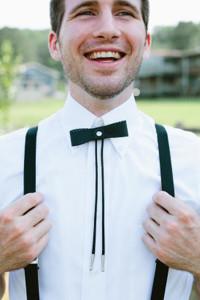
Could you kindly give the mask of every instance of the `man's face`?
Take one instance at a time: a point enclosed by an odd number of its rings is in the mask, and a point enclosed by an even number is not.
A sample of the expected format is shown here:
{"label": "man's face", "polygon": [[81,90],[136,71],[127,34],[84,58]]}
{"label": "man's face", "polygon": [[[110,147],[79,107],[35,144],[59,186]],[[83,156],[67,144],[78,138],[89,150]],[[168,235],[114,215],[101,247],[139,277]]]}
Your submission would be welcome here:
{"label": "man's face", "polygon": [[129,0],[125,1],[105,0],[90,1],[80,0],[66,0],[66,9],[61,28],[59,38],[59,44],[60,58],[65,72],[70,81],[82,88],[91,95],[100,99],[104,99],[116,96],[132,83],[139,70],[145,49],[149,46],[149,41],[147,38],[144,24],[141,13],[141,0]]}

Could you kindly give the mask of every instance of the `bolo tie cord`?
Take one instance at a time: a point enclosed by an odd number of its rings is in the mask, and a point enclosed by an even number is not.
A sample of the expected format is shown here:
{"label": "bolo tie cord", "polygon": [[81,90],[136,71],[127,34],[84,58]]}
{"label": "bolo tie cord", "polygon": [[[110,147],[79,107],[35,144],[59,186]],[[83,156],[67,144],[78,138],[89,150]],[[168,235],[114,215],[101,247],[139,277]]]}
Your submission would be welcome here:
{"label": "bolo tie cord", "polygon": [[[97,140],[95,140],[95,204],[94,219],[93,234],[92,251],[91,258],[90,271],[92,271],[95,257],[96,249],[96,236],[97,216],[98,196],[98,147]],[[102,187],[102,247],[101,264],[101,268],[102,272],[104,272],[105,258],[105,201],[104,182],[104,139],[102,139],[101,142],[101,167]]]}
{"label": "bolo tie cord", "polygon": [[72,146],[77,146],[86,143],[90,141],[95,141],[95,200],[94,217],[93,238],[92,245],[90,267],[92,271],[94,262],[96,250],[96,237],[97,217],[98,195],[98,188],[99,190],[98,183],[98,140],[101,141],[101,160],[100,158],[101,164],[101,168],[102,190],[102,246],[101,265],[102,271],[104,271],[105,259],[105,195],[104,188],[105,190],[104,169],[104,138],[128,137],[128,133],[126,121],[122,121],[111,124],[94,128],[83,128],[75,129],[70,131],[71,142]]}

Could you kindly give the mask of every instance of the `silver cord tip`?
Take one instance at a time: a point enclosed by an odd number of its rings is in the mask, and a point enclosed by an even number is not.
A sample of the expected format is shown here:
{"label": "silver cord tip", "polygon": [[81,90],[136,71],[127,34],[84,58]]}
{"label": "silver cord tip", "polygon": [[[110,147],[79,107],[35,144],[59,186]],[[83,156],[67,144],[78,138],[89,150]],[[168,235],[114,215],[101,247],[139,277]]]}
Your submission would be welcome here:
{"label": "silver cord tip", "polygon": [[104,272],[105,270],[105,255],[102,255],[101,258],[101,271]]}

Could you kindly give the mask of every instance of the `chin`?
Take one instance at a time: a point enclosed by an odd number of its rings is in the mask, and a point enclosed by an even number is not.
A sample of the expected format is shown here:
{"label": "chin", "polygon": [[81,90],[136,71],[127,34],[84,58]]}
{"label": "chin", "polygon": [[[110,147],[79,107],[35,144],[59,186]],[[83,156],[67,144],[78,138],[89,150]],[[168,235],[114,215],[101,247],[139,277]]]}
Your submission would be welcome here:
{"label": "chin", "polygon": [[84,88],[87,92],[87,93],[96,98],[104,100],[112,98],[120,94],[126,87],[127,86],[120,87],[119,85],[117,86],[110,86],[108,87],[104,85],[102,86],[96,86],[92,85],[94,86],[85,86]]}

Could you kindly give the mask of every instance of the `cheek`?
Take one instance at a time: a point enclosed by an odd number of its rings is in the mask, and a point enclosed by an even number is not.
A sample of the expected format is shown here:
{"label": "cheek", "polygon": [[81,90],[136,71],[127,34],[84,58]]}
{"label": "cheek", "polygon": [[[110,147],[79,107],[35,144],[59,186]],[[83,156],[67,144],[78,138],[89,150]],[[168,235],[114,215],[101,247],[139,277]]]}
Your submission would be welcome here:
{"label": "cheek", "polygon": [[87,26],[81,26],[80,24],[72,25],[74,26],[69,26],[65,33],[64,33],[63,37],[65,41],[65,44],[68,48],[69,49],[75,53],[81,53],[81,50],[87,42],[89,38],[91,29],[91,27]]}
{"label": "cheek", "polygon": [[131,26],[127,29],[126,34],[127,32],[126,36],[127,40],[134,50],[139,48],[139,49],[143,48],[145,44],[145,40],[146,34],[143,26]]}

